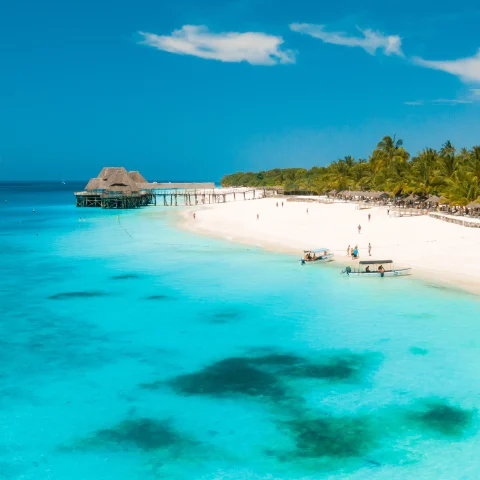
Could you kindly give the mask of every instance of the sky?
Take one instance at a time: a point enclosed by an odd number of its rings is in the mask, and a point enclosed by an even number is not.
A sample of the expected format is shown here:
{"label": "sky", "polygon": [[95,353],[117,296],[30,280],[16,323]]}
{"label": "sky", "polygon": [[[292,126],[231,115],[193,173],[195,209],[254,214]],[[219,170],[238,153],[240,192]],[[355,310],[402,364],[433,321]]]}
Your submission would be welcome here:
{"label": "sky", "polygon": [[279,0],[138,0],[134,1],[115,0],[1,0],[0,5],[0,180],[81,180],[96,176],[103,166],[124,166],[131,170],[140,170],[149,181],[219,181],[223,174],[244,171],[324,165],[347,155],[365,159],[384,135],[396,135],[412,155],[425,147],[439,148],[448,139],[459,148],[480,145],[480,5],[473,1],[416,1],[391,2],[347,0],[336,2],[301,0],[287,2]]}

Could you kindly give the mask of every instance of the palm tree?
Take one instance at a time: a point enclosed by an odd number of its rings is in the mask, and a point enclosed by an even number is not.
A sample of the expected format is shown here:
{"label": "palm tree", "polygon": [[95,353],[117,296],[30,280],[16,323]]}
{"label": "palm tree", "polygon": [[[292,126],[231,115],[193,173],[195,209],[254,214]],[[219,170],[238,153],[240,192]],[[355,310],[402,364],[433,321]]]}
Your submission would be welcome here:
{"label": "palm tree", "polygon": [[407,190],[413,193],[417,193],[425,196],[432,192],[433,188],[439,184],[440,182],[438,178],[435,174],[435,170],[438,160],[438,154],[436,150],[429,148],[425,148],[417,157],[413,158],[409,177]]}
{"label": "palm tree", "polygon": [[457,168],[458,164],[458,157],[455,156],[455,149],[449,140],[442,145],[442,147],[440,150],[439,175],[445,179],[451,178]]}
{"label": "palm tree", "polygon": [[473,201],[480,201],[480,185],[479,178],[470,172],[465,172],[460,170],[455,172],[451,178],[447,179],[446,191],[444,193],[445,197],[449,202],[451,204],[464,206]]}

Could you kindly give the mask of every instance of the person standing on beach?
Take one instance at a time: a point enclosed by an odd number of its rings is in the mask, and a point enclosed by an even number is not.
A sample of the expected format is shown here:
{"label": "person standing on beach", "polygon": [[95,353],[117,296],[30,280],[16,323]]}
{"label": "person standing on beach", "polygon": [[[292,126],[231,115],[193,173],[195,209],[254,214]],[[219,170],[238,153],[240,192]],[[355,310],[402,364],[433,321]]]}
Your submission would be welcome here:
{"label": "person standing on beach", "polygon": [[350,245],[348,245],[347,250],[347,256],[350,256]]}
{"label": "person standing on beach", "polygon": [[372,249],[370,242],[369,242],[368,247],[368,251],[370,257],[371,255],[371,247]]}
{"label": "person standing on beach", "polygon": [[196,217],[196,213],[193,213],[193,218],[195,221]]}
{"label": "person standing on beach", "polygon": [[358,226],[358,233],[361,234],[361,228],[362,228],[360,224]]}
{"label": "person standing on beach", "polygon": [[259,220],[259,214],[257,212],[257,220]]}
{"label": "person standing on beach", "polygon": [[389,211],[391,210],[387,209],[387,214],[389,217]]}
{"label": "person standing on beach", "polygon": [[371,219],[371,215],[369,212],[368,217],[368,218],[369,223]]}
{"label": "person standing on beach", "polygon": [[284,204],[283,200],[281,203],[282,209],[284,205]]}
{"label": "person standing on beach", "polygon": [[309,212],[308,207],[306,210],[307,215]]}

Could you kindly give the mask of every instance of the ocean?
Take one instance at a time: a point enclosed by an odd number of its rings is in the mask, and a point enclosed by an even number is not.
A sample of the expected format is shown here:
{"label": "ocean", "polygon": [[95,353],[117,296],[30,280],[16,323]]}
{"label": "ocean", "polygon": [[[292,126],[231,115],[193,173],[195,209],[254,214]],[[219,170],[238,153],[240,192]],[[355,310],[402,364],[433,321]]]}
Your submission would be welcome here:
{"label": "ocean", "polygon": [[108,211],[76,208],[72,192],[84,184],[0,183],[0,479],[36,480],[275,479],[400,479],[480,479],[480,442],[479,427],[480,301],[477,297],[410,278],[364,280],[341,278],[338,266],[299,265],[298,259],[199,236],[178,229],[176,208],[150,207],[134,211]]}

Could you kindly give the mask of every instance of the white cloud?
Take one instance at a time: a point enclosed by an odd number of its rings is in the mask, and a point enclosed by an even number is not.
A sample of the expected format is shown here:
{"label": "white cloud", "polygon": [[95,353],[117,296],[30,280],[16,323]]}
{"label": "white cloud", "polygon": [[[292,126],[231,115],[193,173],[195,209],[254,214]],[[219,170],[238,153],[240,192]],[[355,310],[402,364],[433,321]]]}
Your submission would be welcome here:
{"label": "white cloud", "polygon": [[435,104],[455,105],[464,104],[468,104],[473,103],[473,101],[468,99],[446,99],[442,98],[440,99],[436,99],[431,102]]}
{"label": "white cloud", "polygon": [[416,57],[412,60],[417,64],[429,68],[446,72],[458,76],[463,82],[474,83],[480,82],[480,49],[475,56],[448,61],[431,61]]}
{"label": "white cloud", "polygon": [[[446,98],[442,98],[431,100],[423,101],[425,100],[412,101],[408,101],[404,102],[405,105],[412,106],[422,106],[430,104],[437,105],[446,105],[450,106],[470,104],[474,103],[476,101],[480,100],[480,98],[475,98],[475,93],[474,96],[465,97],[465,98],[450,99]],[[480,88],[478,94],[480,97]]]}
{"label": "white cloud", "polygon": [[143,39],[140,43],[165,51],[178,54],[191,55],[206,59],[211,59],[226,62],[240,62],[245,61],[254,65],[270,65],[295,63],[295,54],[290,50],[282,50],[283,38],[278,36],[274,36],[259,32],[253,32],[239,33],[235,32],[211,33],[206,26],[184,25],[181,29],[173,31],[171,35],[159,35],[143,32],[139,32]]}
{"label": "white cloud", "polygon": [[404,56],[401,47],[402,39],[397,35],[385,35],[380,32],[369,29],[362,30],[358,28],[362,36],[353,36],[343,32],[329,32],[325,31],[325,25],[305,24],[299,24],[295,23],[290,25],[290,30],[308,35],[321,40],[326,43],[351,47],[360,47],[373,56],[379,49],[386,55],[395,55]]}

